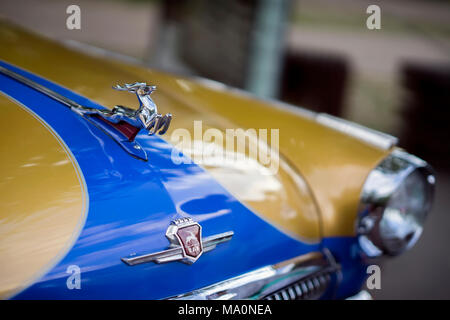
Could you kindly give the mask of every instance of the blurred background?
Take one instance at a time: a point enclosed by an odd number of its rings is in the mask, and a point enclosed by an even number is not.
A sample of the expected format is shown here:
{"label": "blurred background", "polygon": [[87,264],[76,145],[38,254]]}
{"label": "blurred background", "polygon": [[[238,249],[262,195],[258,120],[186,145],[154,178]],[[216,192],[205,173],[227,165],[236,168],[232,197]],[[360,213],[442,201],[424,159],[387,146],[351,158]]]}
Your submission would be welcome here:
{"label": "blurred background", "polygon": [[[437,192],[434,205],[421,240],[412,250],[397,258],[383,261],[381,290],[369,290],[377,299],[450,299],[450,213],[450,128],[450,1],[426,0],[217,0],[96,0],[1,0],[0,15],[32,30],[75,47],[91,47],[100,52],[110,51],[119,56],[145,64],[153,68],[190,76],[202,76],[247,90],[260,97],[278,99],[316,111],[329,113],[399,137],[400,146],[430,162],[437,171]],[[81,9],[81,30],[66,29],[66,7],[76,3]],[[381,29],[369,30],[365,24],[369,14],[365,11],[371,3],[381,7]]]}

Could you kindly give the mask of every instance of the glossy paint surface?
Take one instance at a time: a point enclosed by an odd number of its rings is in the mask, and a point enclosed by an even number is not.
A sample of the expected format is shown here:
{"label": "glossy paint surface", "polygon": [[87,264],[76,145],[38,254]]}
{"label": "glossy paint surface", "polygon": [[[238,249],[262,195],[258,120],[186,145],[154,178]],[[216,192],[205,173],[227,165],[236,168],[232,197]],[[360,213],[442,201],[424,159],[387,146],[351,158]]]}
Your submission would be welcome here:
{"label": "glossy paint surface", "polygon": [[[158,85],[158,91],[152,95],[161,113],[171,112],[175,115],[170,132],[163,138],[172,143],[171,132],[182,127],[193,133],[193,121],[202,120],[205,128],[249,128],[280,129],[280,173],[267,179],[258,174],[266,168],[257,162],[253,168],[203,166],[208,172],[193,163],[175,167],[169,158],[174,148],[160,138],[138,135],[139,141],[150,155],[148,163],[131,158],[104,133],[52,100],[6,79],[1,85],[6,85],[11,94],[36,113],[61,136],[75,156],[86,179],[90,201],[89,215],[82,233],[70,252],[51,270],[35,284],[14,298],[161,298],[195,289],[262,266],[327,246],[345,267],[343,282],[337,297],[344,297],[357,291],[365,275],[355,236],[354,224],[361,188],[369,172],[391,151],[378,149],[359,140],[318,124],[310,113],[294,111],[248,97],[235,94],[217,83],[191,80],[150,70],[136,66],[76,52],[0,21],[0,59],[43,77],[28,76],[86,106],[111,108],[117,104],[132,107],[137,105],[134,95],[113,91],[111,85],[124,82],[145,81]],[[170,220],[182,216],[191,216],[202,224],[205,236],[230,230],[236,231],[231,241],[206,254],[191,267],[178,263],[163,265],[146,264],[132,267],[125,266],[119,259],[132,253],[142,254],[166,249],[168,242],[163,235]],[[67,267],[74,264],[81,267],[82,290],[67,290]],[[248,185],[256,186],[249,193],[242,193]],[[321,233],[325,238],[320,244]],[[47,82],[45,78],[61,86]]]}
{"label": "glossy paint surface", "polygon": [[4,298],[20,290],[40,277],[64,256],[71,247],[82,229],[87,211],[87,202],[84,182],[75,159],[56,133],[26,108],[0,92],[0,217],[0,298]]}
{"label": "glossy paint surface", "polygon": [[[156,299],[182,293],[247,272],[261,266],[278,262],[318,249],[320,244],[307,244],[291,238],[257,216],[232,196],[203,169],[194,164],[174,164],[171,158],[173,147],[158,137],[139,134],[137,138],[149,156],[149,162],[133,159],[126,153],[109,137],[75,113],[48,97],[6,76],[1,76],[0,82],[3,91],[37,114],[61,136],[76,158],[85,177],[89,198],[89,211],[85,226],[73,247],[60,262],[32,286],[17,295],[16,299],[41,298],[55,298],[74,299],[79,298]],[[179,263],[160,265],[150,263],[129,267],[119,259],[133,253],[142,254],[164,250],[169,245],[164,235],[171,219],[188,216],[202,224],[204,237],[231,230],[235,234],[230,242],[218,246],[216,250],[206,253],[194,264],[190,266]],[[101,107],[90,101],[56,85],[3,63],[1,64],[41,83],[83,105]],[[68,290],[66,283],[69,276],[67,270],[72,264],[81,268],[82,290]]]}
{"label": "glossy paint surface", "polygon": [[[312,115],[302,112],[294,112],[285,108],[277,108],[274,104],[230,93],[223,86],[210,82],[199,82],[99,57],[79,53],[4,23],[0,23],[0,39],[5,49],[0,50],[0,58],[61,85],[109,108],[117,104],[130,107],[137,106],[134,95],[114,91],[109,88],[119,82],[147,81],[157,85],[158,89],[152,96],[163,114],[171,111],[175,115],[170,130],[164,138],[171,143],[171,132],[182,127],[193,133],[193,121],[202,119],[204,128],[212,127],[222,131],[227,128],[279,129],[280,170],[277,175],[263,177],[260,172],[265,170],[264,166],[256,162],[252,168],[217,166],[203,166],[223,185],[238,198],[278,227],[302,240],[314,243],[320,238],[319,215],[321,216],[322,230],[324,237],[355,236],[354,224],[361,188],[368,174],[390,151],[378,149],[359,140],[317,123]],[[252,193],[244,193],[242,186],[253,185]]]}

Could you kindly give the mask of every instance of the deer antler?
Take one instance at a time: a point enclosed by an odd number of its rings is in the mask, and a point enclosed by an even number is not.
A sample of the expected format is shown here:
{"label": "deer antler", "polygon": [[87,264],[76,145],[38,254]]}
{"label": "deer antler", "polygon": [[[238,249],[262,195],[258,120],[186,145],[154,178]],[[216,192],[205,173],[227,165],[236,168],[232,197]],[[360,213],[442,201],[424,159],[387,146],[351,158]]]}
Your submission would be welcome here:
{"label": "deer antler", "polygon": [[[150,94],[154,91],[156,90],[156,86],[147,85],[145,82],[136,82],[132,84],[126,84],[126,82],[123,86],[118,84],[115,86],[113,86],[113,89],[121,91],[135,92],[134,93],[139,92],[138,93],[140,94]],[[142,91],[140,92],[137,91]]]}

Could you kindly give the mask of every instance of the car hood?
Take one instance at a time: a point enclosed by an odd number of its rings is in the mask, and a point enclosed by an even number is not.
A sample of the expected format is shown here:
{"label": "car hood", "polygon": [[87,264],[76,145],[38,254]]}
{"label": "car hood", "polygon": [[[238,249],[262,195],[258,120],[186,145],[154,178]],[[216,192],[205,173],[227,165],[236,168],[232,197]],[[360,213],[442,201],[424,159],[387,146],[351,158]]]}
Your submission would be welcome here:
{"label": "car hood", "polygon": [[[122,298],[161,298],[189,291],[273,263],[319,249],[321,237],[352,235],[360,189],[368,172],[389,152],[369,145],[349,136],[318,124],[311,113],[291,110],[231,92],[217,83],[187,79],[100,57],[81,53],[7,25],[1,25],[0,40],[8,50],[0,52],[0,59],[10,68],[20,67],[17,71],[87,106],[103,106],[111,108],[115,105],[135,106],[136,97],[111,90],[113,84],[146,81],[159,86],[153,97],[162,113],[171,112],[175,116],[170,130],[163,139],[140,134],[138,138],[149,155],[149,162],[136,160],[71,111],[30,88],[11,83],[3,90],[8,99],[28,112],[56,138],[65,157],[52,163],[66,161],[72,165],[66,174],[79,182],[54,190],[72,191],[72,202],[63,200],[63,205],[72,210],[70,223],[65,225],[72,230],[66,239],[58,238],[59,247],[49,242],[44,245],[53,251],[37,270],[32,270],[4,292],[16,292],[35,283],[17,297],[32,297],[38,290],[41,297],[54,297],[66,289],[60,285],[71,265],[78,265],[87,279],[89,298],[104,297],[110,286],[118,285],[125,289]],[[229,129],[279,129],[279,142],[276,148],[268,149],[267,154],[275,153],[278,171],[272,172],[270,166],[252,158],[247,162],[208,161],[211,157],[199,165],[195,163],[174,164],[171,157],[177,144],[176,130],[185,128],[197,142],[182,150],[194,159],[199,146],[205,145],[202,134],[196,135],[194,121],[202,121],[202,131],[212,128],[224,133]],[[181,216],[191,216],[202,225],[206,236],[232,230],[236,234],[231,241],[188,268],[182,264],[126,266],[119,259],[134,253],[148,253],[163,250],[168,244],[164,235],[170,221]],[[15,252],[25,258],[31,249],[23,244],[23,252]],[[175,274],[183,280],[175,283],[166,281]],[[215,147],[233,152],[214,141]],[[37,256],[36,244],[42,241],[39,237],[32,247]],[[60,199],[56,193],[45,187],[45,191]],[[118,283],[111,283],[111,279],[117,279]]]}

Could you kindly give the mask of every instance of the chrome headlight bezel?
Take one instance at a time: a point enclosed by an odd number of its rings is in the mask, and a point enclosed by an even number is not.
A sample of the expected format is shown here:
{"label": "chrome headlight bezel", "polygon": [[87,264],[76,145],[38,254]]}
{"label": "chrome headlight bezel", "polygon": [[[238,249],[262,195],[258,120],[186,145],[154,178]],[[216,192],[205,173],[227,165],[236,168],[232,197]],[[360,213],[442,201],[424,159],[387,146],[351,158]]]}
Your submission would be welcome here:
{"label": "chrome headlight bezel", "polygon": [[[400,254],[409,249],[416,243],[422,232],[425,219],[431,207],[432,200],[434,195],[435,177],[433,169],[424,161],[402,150],[396,149],[385,158],[368,176],[362,190],[358,212],[357,229],[358,238],[361,248],[368,257],[376,257],[384,254],[394,256]],[[406,212],[409,210],[397,208],[400,201],[406,201],[398,195],[412,185],[422,190],[423,200],[421,210],[411,207],[413,203],[420,203],[420,199],[409,197],[404,205],[416,212]]]}

